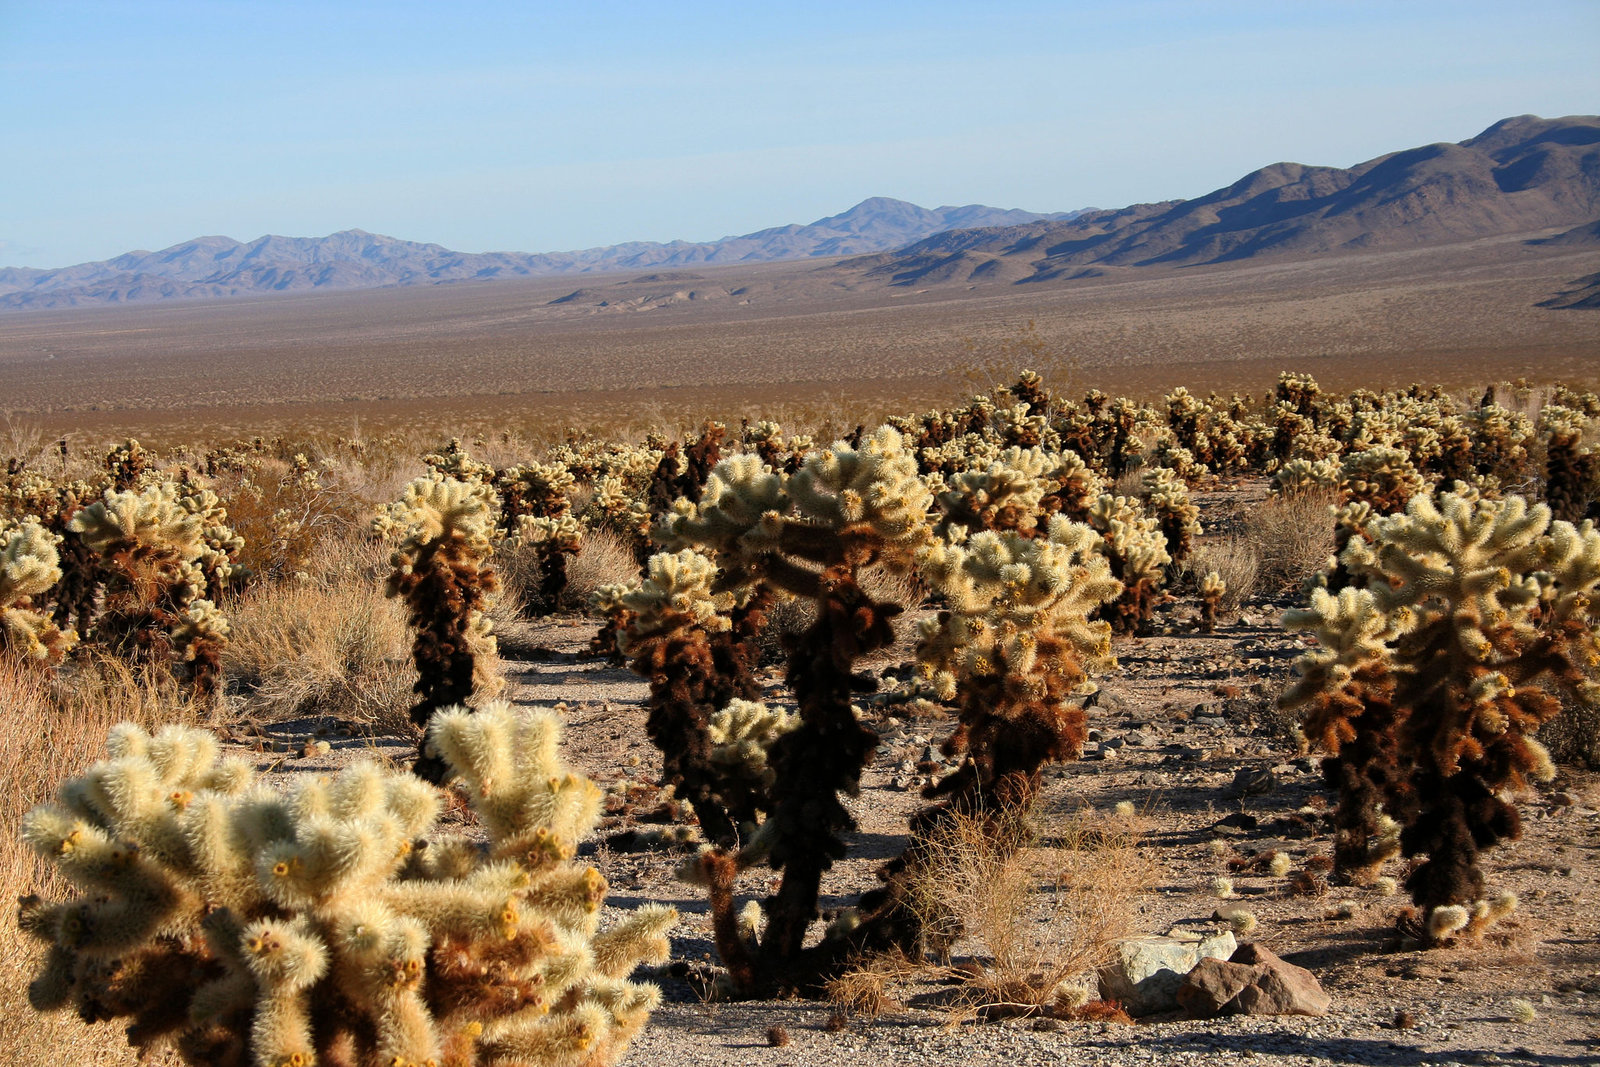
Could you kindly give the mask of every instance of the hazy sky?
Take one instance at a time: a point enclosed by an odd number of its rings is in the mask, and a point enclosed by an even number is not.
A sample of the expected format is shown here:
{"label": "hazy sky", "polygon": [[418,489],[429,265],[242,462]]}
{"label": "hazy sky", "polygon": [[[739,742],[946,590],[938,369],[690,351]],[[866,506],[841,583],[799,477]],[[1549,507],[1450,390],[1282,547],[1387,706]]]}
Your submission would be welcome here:
{"label": "hazy sky", "polygon": [[467,251],[556,251],[636,240],[707,239],[833,214],[876,194],[932,205],[976,203],[1048,211],[1198,196],[1276,160],[1347,166],[1393,149],[1469,137],[1506,115],[1600,112],[1600,0],[1339,2],[906,2],[704,3],[211,0],[207,2],[0,0],[0,265],[61,266],[209,234],[318,236],[354,227]]}

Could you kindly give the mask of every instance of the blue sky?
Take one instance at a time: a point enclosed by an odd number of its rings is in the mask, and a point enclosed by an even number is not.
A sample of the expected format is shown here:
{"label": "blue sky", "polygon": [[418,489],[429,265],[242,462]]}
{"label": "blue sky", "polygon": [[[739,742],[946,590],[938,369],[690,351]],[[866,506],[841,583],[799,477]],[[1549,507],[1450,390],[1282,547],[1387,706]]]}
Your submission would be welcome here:
{"label": "blue sky", "polygon": [[830,215],[874,194],[930,205],[976,203],[1044,211],[1194,197],[1277,160],[1346,166],[1396,148],[1472,136],[1500,117],[1600,112],[1600,1],[1171,2],[945,3],[848,3],[396,2],[0,0],[0,265],[61,266],[209,234],[318,236],[351,227],[468,250],[554,251],[637,240],[706,239]]}

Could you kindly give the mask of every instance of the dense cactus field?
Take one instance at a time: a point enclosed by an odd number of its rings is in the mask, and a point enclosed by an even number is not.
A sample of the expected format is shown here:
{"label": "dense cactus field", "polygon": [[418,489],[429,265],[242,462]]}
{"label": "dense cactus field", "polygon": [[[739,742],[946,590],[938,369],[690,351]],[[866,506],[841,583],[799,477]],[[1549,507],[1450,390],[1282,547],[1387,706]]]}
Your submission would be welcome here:
{"label": "dense cactus field", "polygon": [[[949,892],[965,870],[1022,925],[1029,909],[1066,891],[1028,866],[1046,845],[1115,867],[1131,900],[1163,847],[1134,803],[1062,826],[1044,794],[1068,792],[1085,754],[1110,760],[1099,721],[1142,650],[1266,617],[1293,666],[1255,680],[1256,717],[1278,758],[1312,770],[1299,870],[1280,849],[1232,852],[1232,877],[1272,876],[1310,915],[1321,893],[1400,888],[1371,951],[1442,953],[1513,945],[1539,909],[1502,885],[1497,857],[1523,834],[1523,811],[1558,774],[1583,776],[1600,762],[1600,396],[1571,387],[1500,383],[1465,398],[1427,387],[1335,395],[1290,372],[1266,396],[1065,394],[1029,371],[962,403],[826,436],[760,419],[616,441],[579,434],[537,449],[507,435],[410,451],[399,440],[248,441],[190,449],[18,447],[0,484],[0,649],[9,731],[48,720],[42,741],[15,741],[9,769],[44,763],[6,811],[8,893],[22,896],[5,965],[32,1010],[115,1024],[138,1049],[196,1064],[601,1064],[621,1058],[670,982],[714,1003],[793,996],[828,1002],[839,1020],[888,1002],[894,981],[952,983],[970,1017],[1101,1027],[1128,1009],[1095,974],[1138,927],[1073,916],[1084,934],[1066,965],[1019,964],[1014,944]],[[548,627],[581,628],[586,662],[630,670],[644,686],[641,757],[569,771],[557,746],[582,745],[575,694],[523,692],[518,667],[550,658]],[[667,962],[675,912],[656,902],[606,907],[608,856],[669,857],[711,952]],[[940,728],[892,777],[903,804],[862,885],[837,884],[862,864],[863,785],[894,736]],[[353,736],[381,752],[328,776],[285,773]],[[299,751],[273,751],[281,723],[316,724]],[[1215,918],[1245,938],[1258,919],[1237,905]]]}

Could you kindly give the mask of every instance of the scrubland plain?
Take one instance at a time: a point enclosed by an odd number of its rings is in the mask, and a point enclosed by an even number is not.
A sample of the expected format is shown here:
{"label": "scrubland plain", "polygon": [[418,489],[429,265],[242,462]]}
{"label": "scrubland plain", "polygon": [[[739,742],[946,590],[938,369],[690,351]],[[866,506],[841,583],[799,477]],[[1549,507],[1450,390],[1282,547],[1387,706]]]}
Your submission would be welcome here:
{"label": "scrubland plain", "polygon": [[860,417],[952,401],[970,387],[969,372],[1000,356],[1014,369],[1017,344],[1031,322],[1034,361],[1053,356],[1052,381],[1147,397],[1181,383],[1203,390],[1261,392],[1285,369],[1303,370],[1331,388],[1386,387],[1418,379],[1453,386],[1512,379],[1584,381],[1600,362],[1600,322],[1593,314],[1534,306],[1592,268],[1592,248],[1528,244],[1532,234],[1414,250],[1190,268],[1107,268],[1101,277],[1068,282],[904,287],[883,284],[835,263],[776,264],[647,275],[513,281],[236,301],[11,314],[0,318],[0,365],[8,384],[4,409],[52,434],[75,433],[110,438],[276,433],[424,426],[485,433],[672,423],[699,417]]}
{"label": "scrubland plain", "polygon": [[[400,768],[418,743],[406,711],[421,655],[399,602],[382,596],[396,533],[372,521],[426,468],[494,486],[507,513],[544,493],[557,512],[516,516],[587,523],[555,611],[534,606],[551,554],[526,522],[497,530],[493,559],[503,591],[489,612],[500,645],[481,667],[517,706],[554,707],[564,723],[563,758],[605,789],[603,833],[578,853],[609,882],[606,922],[650,902],[677,907],[670,966],[643,973],[665,996],[626,1063],[1039,1062],[1133,1065],[1160,1053],[1268,1063],[1583,1062],[1600,996],[1595,721],[1569,710],[1539,733],[1561,766],[1555,780],[1519,793],[1523,836],[1485,855],[1492,882],[1526,903],[1485,939],[1423,948],[1394,879],[1330,879],[1334,793],[1277,700],[1314,641],[1279,624],[1336,546],[1328,507],[1388,477],[1418,493],[1481,459],[1440,443],[1468,440],[1481,452],[1519,425],[1524,436],[1477,480],[1487,498],[1549,492],[1563,432],[1593,507],[1594,447],[1600,399],[1539,387],[1557,379],[1591,390],[1600,379],[1600,316],[1534,306],[1589,269],[1589,254],[1502,237],[1437,248],[1223,267],[1122,271],[1069,283],[885,287],[840,264],[733,267],[652,276],[487,284],[78,312],[30,312],[0,317],[10,514],[19,524],[40,499],[82,505],[117,480],[221,498],[212,531],[255,576],[218,596],[232,623],[212,703],[193,700],[176,675],[99,650],[100,635],[46,669],[0,658],[0,778],[19,784],[0,808],[0,881],[7,895],[63,893],[62,879],[16,842],[26,809],[97,757],[111,722],[202,724],[278,789],[373,756]],[[1193,555],[1155,570],[1145,613],[1105,639],[1114,659],[1082,713],[1082,759],[1039,772],[1025,831],[1008,840],[981,821],[930,838],[929,913],[960,920],[956,959],[930,971],[885,954],[836,980],[829,1000],[718,1000],[712,958],[727,945],[702,888],[680,882],[689,809],[656,786],[664,757],[651,744],[662,693],[591,645],[600,624],[588,594],[637,579],[643,517],[664,515],[656,482],[680,488],[663,441],[638,445],[647,429],[691,443],[704,418],[728,421],[727,451],[774,449],[778,467],[879,416],[993,397],[924,423],[922,519],[951,508],[949,488],[1031,483],[1020,446],[1043,428],[1061,462],[1075,427],[1114,440],[1119,404],[1078,403],[1091,388],[1152,401],[1090,475],[1059,466],[1058,505],[1074,484],[1103,506],[1105,544],[1135,527]],[[889,699],[917,691],[920,645],[946,607],[919,577],[862,571],[863,592],[909,609],[891,622],[894,642],[854,663],[882,685],[856,712],[875,742],[847,800],[846,857],[822,874],[817,905],[840,922],[880,865],[905,851],[926,784],[962,780],[958,748],[939,749],[984,703]],[[1196,937],[1226,928],[1310,969],[1335,1000],[1331,1016],[1188,1018],[1159,1010],[1137,1025],[1077,984],[1128,933]],[[68,1011],[38,1019],[23,994],[41,955],[8,921],[0,935],[0,1059],[18,1063],[133,1063],[116,1024],[83,1027]],[[747,683],[777,709],[801,708],[809,697],[778,665],[818,625],[820,594],[775,605]],[[1182,419],[1207,392],[1270,393],[1278,402],[1208,405],[1215,470],[1194,465],[1200,438]],[[1356,400],[1338,393],[1416,383],[1446,388]],[[739,417],[781,420],[784,437],[739,432]],[[141,458],[99,447],[130,435],[158,446]],[[1378,439],[1397,443],[1384,468],[1359,465]],[[448,795],[446,822],[475,819],[461,795]],[[1538,421],[1546,401],[1577,405],[1566,420]],[[1491,382],[1505,427],[1476,399]],[[596,435],[552,452],[569,427]],[[1253,459],[1220,447],[1237,430]],[[1155,533],[1164,506],[1183,530]],[[1226,593],[1204,603],[1213,575]]]}

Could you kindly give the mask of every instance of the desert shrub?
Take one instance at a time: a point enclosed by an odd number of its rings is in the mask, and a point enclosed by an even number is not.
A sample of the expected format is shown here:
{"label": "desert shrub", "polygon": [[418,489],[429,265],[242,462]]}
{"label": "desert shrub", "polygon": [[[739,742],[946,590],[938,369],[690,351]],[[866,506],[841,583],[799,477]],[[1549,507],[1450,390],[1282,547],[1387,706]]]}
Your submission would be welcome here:
{"label": "desert shrub", "polygon": [[1188,572],[1203,581],[1206,575],[1215,573],[1225,586],[1216,607],[1219,612],[1235,612],[1256,593],[1261,573],[1261,560],[1253,541],[1246,537],[1230,535],[1219,539],[1198,544],[1187,568]]}
{"label": "desert shrub", "polygon": [[[382,520],[406,531],[392,558],[393,568],[385,588],[386,595],[403,599],[414,635],[412,654],[418,677],[413,689],[419,698],[409,713],[413,723],[422,728],[440,707],[468,704],[480,690],[491,691],[497,681],[490,672],[496,646],[484,611],[499,581],[490,563],[495,511],[492,491],[482,483],[447,478],[415,480]],[[435,782],[445,769],[436,756],[425,750],[426,738],[419,745],[416,773]]]}
{"label": "desert shrub", "polygon": [[595,592],[603,586],[629,581],[639,574],[631,543],[619,535],[601,529],[586,531],[581,545],[567,567],[567,583],[560,606],[567,610],[583,610],[590,607]]}
{"label": "desert shrub", "polygon": [[[894,1005],[891,993],[897,980],[944,980],[939,1002],[955,1023],[975,1018],[1037,1017],[1080,1018],[1092,996],[1095,969],[1106,961],[1117,942],[1136,932],[1139,897],[1152,883],[1156,867],[1136,828],[1126,820],[1109,822],[1090,813],[1056,814],[1028,810],[1011,812],[1003,824],[977,813],[952,815],[926,842],[926,859],[908,893],[908,901],[946,950],[934,960],[914,960],[897,951],[866,956],[852,969],[828,984],[828,994],[843,1010],[872,1014]],[[1038,824],[1049,828],[1049,836],[1041,839]]]}
{"label": "desert shrub", "polygon": [[245,692],[248,713],[272,720],[310,714],[328,715],[387,733],[408,731],[406,712],[415,679],[409,661],[409,636],[403,607],[383,595],[379,571],[380,557],[369,542],[343,537],[323,539],[306,559],[315,577],[259,585],[242,598],[234,608],[230,643],[223,658],[228,680]]}
{"label": "desert shrub", "polygon": [[56,803],[35,808],[24,820],[22,836],[80,892],[57,901],[23,900],[22,927],[49,948],[28,999],[41,1012],[76,1006],[86,1019],[129,1018],[128,1041],[142,1050],[170,1043],[189,1064],[350,1064],[609,1063],[618,1058],[660,997],[656,989],[626,980],[640,958],[663,959],[672,909],[647,905],[603,933],[597,930],[606,883],[596,870],[571,862],[577,843],[597,822],[601,792],[589,781],[565,772],[556,755],[559,726],[550,714],[523,715],[499,704],[470,717],[463,708],[437,717],[431,735],[451,776],[460,775],[489,841],[433,832],[442,801],[433,787],[368,762],[278,793],[259,788],[245,762],[220,758],[212,734],[170,727],[152,735],[128,723],[111,730],[108,758],[61,786]]}
{"label": "desert shrub", "polygon": [[208,453],[206,469],[218,494],[228,501],[229,524],[244,541],[238,560],[265,581],[287,578],[313,567],[312,557],[323,538],[343,528],[355,527],[359,501],[354,494],[324,483],[325,471],[301,452],[284,461],[257,448],[231,448]]}
{"label": "desert shrub", "polygon": [[1301,708],[1306,736],[1330,753],[1323,770],[1340,795],[1335,860],[1342,876],[1368,880],[1392,852],[1428,857],[1413,868],[1405,884],[1424,913],[1420,932],[1433,941],[1479,931],[1508,907],[1486,897],[1479,851],[1520,834],[1520,816],[1504,795],[1553,773],[1550,758],[1532,735],[1560,712],[1560,695],[1591,708],[1600,705],[1600,690],[1586,672],[1600,657],[1595,594],[1600,582],[1600,531],[1551,520],[1548,508],[1513,497],[1490,502],[1469,491],[1415,496],[1405,513],[1371,519],[1366,538],[1352,538],[1340,560],[1360,582],[1335,593],[1312,587],[1309,607],[1286,614],[1285,625],[1311,631],[1320,643],[1299,660],[1300,679],[1282,697],[1285,708]]}
{"label": "desert shrub", "polygon": [[1337,498],[1332,491],[1279,495],[1253,508],[1245,516],[1244,539],[1259,562],[1260,579],[1275,593],[1300,587],[1306,579],[1324,566],[1334,545],[1332,510]]}

